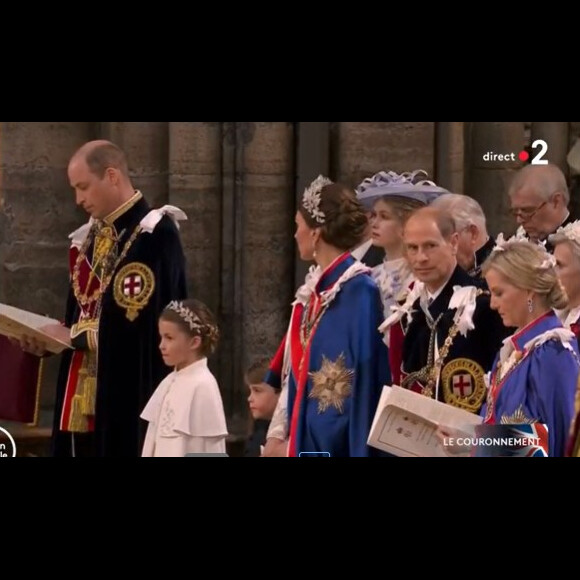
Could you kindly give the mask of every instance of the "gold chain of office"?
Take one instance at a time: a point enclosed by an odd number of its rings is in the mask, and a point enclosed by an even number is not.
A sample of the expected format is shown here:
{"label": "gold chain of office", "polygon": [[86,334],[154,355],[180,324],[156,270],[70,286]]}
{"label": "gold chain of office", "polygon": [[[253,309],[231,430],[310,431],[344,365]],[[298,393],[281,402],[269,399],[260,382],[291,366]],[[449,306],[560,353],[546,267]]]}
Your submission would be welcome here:
{"label": "gold chain of office", "polygon": [[[118,240],[114,238],[105,231],[112,228],[104,228],[95,235],[96,228],[91,231],[85,240],[79,252],[73,268],[72,281],[73,291],[76,299],[81,306],[88,306],[100,299],[107,289],[117,268],[124,259],[135,240],[142,230],[141,225],[137,225],[131,236],[125,244],[121,253],[111,268],[102,269],[103,275],[100,284],[90,296],[88,295],[95,269],[111,251]],[[84,294],[81,290],[79,280],[81,263],[86,259],[88,250],[93,240],[95,240],[94,257],[93,264],[91,264],[91,274],[87,283]],[[105,243],[99,244],[97,238],[102,235]]]}
{"label": "gold chain of office", "polygon": [[[448,355],[454,340],[459,331],[458,323],[454,323],[450,329],[442,347],[439,351],[437,360],[433,365],[434,351],[437,329],[437,325],[443,316],[443,312],[432,325],[427,318],[427,323],[431,331],[428,352],[428,358],[427,365],[418,371],[413,372],[406,376],[401,385],[407,388],[415,381],[426,381],[426,385],[422,386],[421,394],[433,398],[435,387],[444,362]],[[477,289],[476,296],[489,295],[489,291],[481,289]]]}

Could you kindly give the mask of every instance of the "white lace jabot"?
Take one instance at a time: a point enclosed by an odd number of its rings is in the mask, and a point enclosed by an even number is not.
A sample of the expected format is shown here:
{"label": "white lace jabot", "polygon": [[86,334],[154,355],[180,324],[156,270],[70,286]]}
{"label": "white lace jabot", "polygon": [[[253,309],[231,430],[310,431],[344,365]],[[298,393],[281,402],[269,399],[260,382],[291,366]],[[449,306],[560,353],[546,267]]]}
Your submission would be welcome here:
{"label": "white lace jabot", "polygon": [[381,264],[373,268],[372,275],[379,288],[383,304],[384,316],[387,317],[391,314],[391,306],[396,304],[397,298],[402,291],[407,288],[414,278],[406,258],[399,258],[398,259],[390,260],[385,259]]}

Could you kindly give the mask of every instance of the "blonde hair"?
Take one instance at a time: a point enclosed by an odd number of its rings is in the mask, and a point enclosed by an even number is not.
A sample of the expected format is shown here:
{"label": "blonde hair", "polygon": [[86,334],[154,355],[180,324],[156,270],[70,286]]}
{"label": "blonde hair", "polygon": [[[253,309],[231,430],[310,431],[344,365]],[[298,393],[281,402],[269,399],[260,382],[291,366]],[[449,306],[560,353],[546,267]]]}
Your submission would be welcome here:
{"label": "blonde hair", "polygon": [[580,262],[580,245],[577,241],[570,238],[565,234],[560,232],[560,233],[551,234],[548,238],[548,241],[555,247],[562,243],[568,243],[570,247],[572,253],[575,258]]}
{"label": "blonde hair", "polygon": [[541,246],[528,241],[512,241],[499,250],[493,251],[482,266],[482,272],[484,276],[489,270],[493,269],[502,274],[508,282],[519,289],[531,291],[542,298],[548,308],[563,309],[568,306],[568,297],[556,273],[554,266],[546,262],[550,256]]}
{"label": "blonde hair", "polygon": [[421,208],[426,207],[424,203],[415,199],[407,197],[394,195],[386,195],[379,198],[375,201],[375,205],[380,200],[389,206],[395,215],[398,221],[403,225],[413,212]]}

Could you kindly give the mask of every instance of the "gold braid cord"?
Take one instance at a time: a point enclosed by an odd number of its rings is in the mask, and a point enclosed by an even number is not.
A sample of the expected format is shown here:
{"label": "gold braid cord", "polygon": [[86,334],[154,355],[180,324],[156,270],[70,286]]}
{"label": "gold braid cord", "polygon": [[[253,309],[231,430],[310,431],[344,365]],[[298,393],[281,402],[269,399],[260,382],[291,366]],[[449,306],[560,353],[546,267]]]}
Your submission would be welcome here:
{"label": "gold braid cord", "polygon": [[570,430],[570,438],[576,437],[572,440],[572,444],[571,455],[573,457],[580,457],[580,430],[576,434],[576,427],[578,423],[579,419],[580,411],[580,377],[579,375],[575,397],[575,411],[574,418],[571,425]]}
{"label": "gold braid cord", "polygon": [[[455,338],[459,331],[457,322],[452,325],[442,347],[439,351],[439,356],[434,363],[434,358],[435,342],[437,334],[437,326],[443,316],[442,312],[432,325],[426,319],[431,331],[428,350],[428,357],[427,364],[419,370],[409,373],[402,382],[402,387],[408,388],[415,382],[424,383],[422,390],[422,394],[431,398],[434,396],[435,388],[444,362],[447,357],[452,346]],[[476,297],[483,295],[489,295],[489,291],[477,289]]]}
{"label": "gold braid cord", "polygon": [[[81,322],[87,327],[87,339],[90,350],[84,352],[82,364],[75,387],[75,393],[72,398],[68,429],[74,432],[87,432],[89,428],[88,417],[95,415],[97,384],[97,335],[90,336],[91,332],[90,327],[96,323],[97,327],[101,309],[102,299],[108,288],[118,267],[125,258],[129,250],[142,230],[142,226],[138,225],[124,246],[122,251],[114,262],[114,248],[119,239],[113,235],[112,227],[105,227],[99,231],[93,230],[87,237],[77,257],[73,270],[72,283],[75,297],[81,307],[90,307],[94,305],[90,320]],[[101,285],[89,296],[90,287],[92,280],[93,268],[84,293],[80,290],[80,267],[93,240],[95,238],[95,247],[94,254],[95,258],[94,269],[100,268]]]}

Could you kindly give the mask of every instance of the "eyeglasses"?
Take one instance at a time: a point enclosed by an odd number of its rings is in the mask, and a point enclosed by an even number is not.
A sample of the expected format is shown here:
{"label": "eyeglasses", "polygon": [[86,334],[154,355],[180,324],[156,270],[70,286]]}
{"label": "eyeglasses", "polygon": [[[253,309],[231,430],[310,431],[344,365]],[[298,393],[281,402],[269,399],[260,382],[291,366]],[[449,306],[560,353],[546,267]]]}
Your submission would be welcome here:
{"label": "eyeglasses", "polygon": [[511,209],[510,211],[511,215],[517,218],[519,217],[524,221],[528,221],[536,215],[536,213],[548,203],[548,199],[535,208],[525,208]]}

